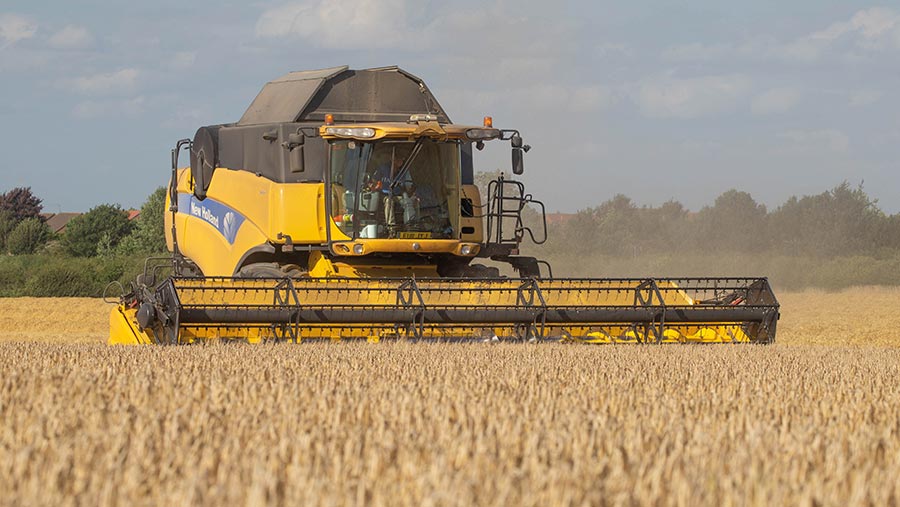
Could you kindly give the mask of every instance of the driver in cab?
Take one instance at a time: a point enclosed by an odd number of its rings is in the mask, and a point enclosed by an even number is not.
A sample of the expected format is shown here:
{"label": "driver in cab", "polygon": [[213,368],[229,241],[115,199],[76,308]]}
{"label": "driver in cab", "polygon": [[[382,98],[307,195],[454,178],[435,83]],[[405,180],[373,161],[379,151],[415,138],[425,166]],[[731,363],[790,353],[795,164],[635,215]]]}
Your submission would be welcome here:
{"label": "driver in cab", "polygon": [[409,168],[401,173],[407,155],[396,148],[392,147],[390,160],[377,167],[372,177],[377,189],[383,193],[385,216],[386,224],[390,227],[395,227],[399,224],[397,220],[399,215],[395,205],[399,204],[402,209],[403,223],[410,223],[417,218],[415,208],[417,198],[414,196],[415,185],[410,174]]}

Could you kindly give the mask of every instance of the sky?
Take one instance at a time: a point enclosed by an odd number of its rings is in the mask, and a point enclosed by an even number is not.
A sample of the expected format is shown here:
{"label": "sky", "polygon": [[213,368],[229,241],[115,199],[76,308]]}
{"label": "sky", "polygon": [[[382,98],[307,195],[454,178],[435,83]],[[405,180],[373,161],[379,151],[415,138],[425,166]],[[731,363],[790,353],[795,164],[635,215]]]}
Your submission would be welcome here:
{"label": "sky", "polygon": [[[551,211],[570,212],[594,206],[619,193],[642,205],[656,205],[674,198],[695,211],[734,187],[774,209],[792,195],[818,194],[846,181],[864,188],[886,213],[900,213],[900,4],[825,0],[730,2],[703,0],[656,2],[485,0],[479,1],[367,0],[131,2],[89,0],[45,2],[4,0],[0,7],[0,191],[27,185],[44,200],[45,212],[84,211],[103,202],[138,208],[152,190],[168,181],[170,150],[178,139],[192,137],[198,126],[236,121],[265,83],[290,71],[349,65],[354,69],[397,65],[424,79],[454,122],[478,125],[489,114],[498,128],[517,128],[533,149],[526,155],[524,183]],[[476,155],[477,170],[509,170],[509,145],[495,143]]]}

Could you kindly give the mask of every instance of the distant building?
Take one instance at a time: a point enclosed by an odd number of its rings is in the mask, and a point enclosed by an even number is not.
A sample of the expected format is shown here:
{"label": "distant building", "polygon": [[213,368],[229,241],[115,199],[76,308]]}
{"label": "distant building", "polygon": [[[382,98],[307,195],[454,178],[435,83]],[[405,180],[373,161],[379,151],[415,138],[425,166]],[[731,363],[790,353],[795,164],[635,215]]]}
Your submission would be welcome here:
{"label": "distant building", "polygon": [[[53,232],[57,234],[64,233],[66,227],[69,222],[76,217],[82,215],[82,213],[74,212],[64,212],[60,213],[42,213],[41,216]],[[140,210],[131,209],[127,211],[129,221],[136,220],[140,215]]]}
{"label": "distant building", "polygon": [[66,212],[62,213],[45,213],[41,215],[44,218],[45,222],[53,232],[58,234],[64,232],[65,229],[68,223],[74,218],[81,215],[81,213],[73,212]]}

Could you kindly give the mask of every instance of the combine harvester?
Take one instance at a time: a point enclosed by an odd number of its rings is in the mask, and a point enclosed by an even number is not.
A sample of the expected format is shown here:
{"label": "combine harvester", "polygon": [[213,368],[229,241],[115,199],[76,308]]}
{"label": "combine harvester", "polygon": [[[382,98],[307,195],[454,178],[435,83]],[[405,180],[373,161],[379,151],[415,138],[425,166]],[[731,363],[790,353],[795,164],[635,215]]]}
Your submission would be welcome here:
{"label": "combine harvester", "polygon": [[[486,200],[474,182],[473,151],[496,139],[511,142],[513,174],[523,173],[523,154],[530,149],[516,130],[495,129],[489,116],[478,126],[453,124],[423,81],[397,67],[356,70],[337,68],[291,73],[267,84],[237,123],[201,127],[192,140],[180,140],[173,151],[165,234],[172,257],[152,262],[111,314],[110,344],[192,343],[211,339],[268,340],[344,339],[553,340],[597,343],[724,342],[772,343],[780,308],[766,278],[600,279],[556,279],[547,263],[519,254],[523,238],[539,243],[547,237],[542,204],[525,191],[523,183],[502,177],[490,183]],[[480,258],[509,264],[519,277],[501,277],[498,269],[479,263]],[[540,211],[535,230],[526,226],[522,211],[529,206]],[[190,150],[190,168],[177,168],[181,150]]]}

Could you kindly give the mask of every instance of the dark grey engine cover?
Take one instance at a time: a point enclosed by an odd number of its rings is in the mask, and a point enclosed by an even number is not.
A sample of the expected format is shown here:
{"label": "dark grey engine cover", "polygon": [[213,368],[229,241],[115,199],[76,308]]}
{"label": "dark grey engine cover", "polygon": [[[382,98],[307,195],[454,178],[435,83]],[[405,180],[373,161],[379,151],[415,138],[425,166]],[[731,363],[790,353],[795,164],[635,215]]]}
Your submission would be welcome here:
{"label": "dark grey engine cover", "polygon": [[434,114],[440,123],[449,123],[450,119],[422,80],[395,66],[354,71],[342,66],[320,70],[292,72],[266,84],[237,123],[201,127],[195,136],[191,154],[191,171],[196,183],[195,194],[203,199],[216,167],[248,171],[277,182],[323,182],[327,155],[325,140],[311,134],[323,123],[326,114],[332,114],[336,123],[407,121],[411,114]]}

